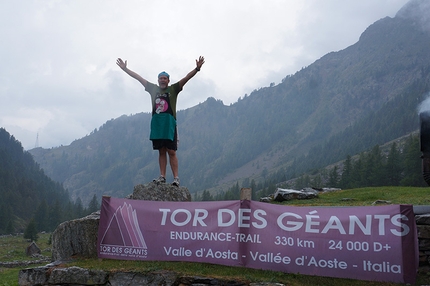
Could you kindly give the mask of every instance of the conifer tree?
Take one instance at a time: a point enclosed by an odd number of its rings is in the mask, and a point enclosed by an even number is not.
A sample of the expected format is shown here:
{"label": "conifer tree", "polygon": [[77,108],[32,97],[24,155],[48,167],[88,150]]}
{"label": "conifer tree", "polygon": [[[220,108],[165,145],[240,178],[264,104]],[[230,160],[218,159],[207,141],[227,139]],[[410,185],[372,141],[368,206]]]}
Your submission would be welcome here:
{"label": "conifer tree", "polygon": [[214,200],[212,196],[209,191],[205,190],[204,189],[202,196],[202,201],[212,201]]}
{"label": "conifer tree", "polygon": [[419,146],[419,140],[418,136],[410,136],[410,137],[405,145],[404,158],[403,162],[404,168],[404,177],[401,181],[400,184],[404,186],[425,186],[425,182],[422,176],[421,154]]}
{"label": "conifer tree", "polygon": [[349,155],[348,155],[344,163],[344,165],[340,181],[340,187],[346,189],[351,187],[352,166],[351,156]]}
{"label": "conifer tree", "polygon": [[329,178],[328,183],[329,187],[336,187],[338,183],[339,179],[338,171],[338,167],[336,166],[334,167],[333,167],[329,174]]}
{"label": "conifer tree", "polygon": [[38,239],[38,233],[36,227],[36,223],[34,219],[31,219],[24,232],[24,238],[28,239],[32,241],[37,241]]}
{"label": "conifer tree", "polygon": [[66,220],[64,220],[64,215],[61,207],[60,206],[60,202],[59,204],[58,199],[54,204],[49,210],[48,214],[49,218],[49,230],[51,231],[55,230],[58,225],[62,222]]}
{"label": "conifer tree", "polygon": [[6,234],[10,234],[14,233],[14,227],[13,222],[14,221],[10,220],[9,221],[6,228]]}
{"label": "conifer tree", "polygon": [[35,212],[34,219],[36,223],[36,229],[39,231],[48,231],[48,207],[45,200],[43,200],[39,205]]}
{"label": "conifer tree", "polygon": [[89,204],[88,209],[88,213],[92,213],[100,209],[100,205],[97,200],[97,196],[94,194],[92,199]]}
{"label": "conifer tree", "polygon": [[402,176],[401,155],[401,154],[397,147],[397,144],[394,142],[391,146],[390,151],[388,155],[386,164],[384,169],[385,177],[385,184],[383,185],[394,186],[398,186],[401,180]]}

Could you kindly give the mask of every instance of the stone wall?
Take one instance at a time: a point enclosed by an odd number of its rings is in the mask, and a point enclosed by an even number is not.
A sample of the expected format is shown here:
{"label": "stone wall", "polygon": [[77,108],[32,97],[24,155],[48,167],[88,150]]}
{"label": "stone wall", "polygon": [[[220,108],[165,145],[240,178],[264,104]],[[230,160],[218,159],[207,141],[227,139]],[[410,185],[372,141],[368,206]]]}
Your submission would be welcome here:
{"label": "stone wall", "polygon": [[430,214],[419,214],[417,215],[416,216],[416,220],[418,236],[419,254],[419,263],[420,267],[430,268]]}

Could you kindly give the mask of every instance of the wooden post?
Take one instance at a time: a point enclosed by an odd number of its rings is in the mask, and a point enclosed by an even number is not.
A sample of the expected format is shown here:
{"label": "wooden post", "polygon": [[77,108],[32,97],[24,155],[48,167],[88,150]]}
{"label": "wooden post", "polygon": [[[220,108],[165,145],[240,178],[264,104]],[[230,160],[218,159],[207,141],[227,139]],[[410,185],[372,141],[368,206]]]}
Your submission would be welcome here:
{"label": "wooden post", "polygon": [[252,198],[252,189],[250,188],[241,188],[240,193],[240,200],[251,200]]}

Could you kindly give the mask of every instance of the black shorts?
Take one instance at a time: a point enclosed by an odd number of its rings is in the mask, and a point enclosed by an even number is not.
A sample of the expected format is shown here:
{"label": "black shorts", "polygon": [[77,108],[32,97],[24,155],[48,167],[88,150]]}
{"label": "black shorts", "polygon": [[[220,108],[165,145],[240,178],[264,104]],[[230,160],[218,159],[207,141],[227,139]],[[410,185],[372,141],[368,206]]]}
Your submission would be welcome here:
{"label": "black shorts", "polygon": [[153,145],[153,150],[160,150],[161,148],[165,147],[168,149],[177,151],[178,143],[177,136],[178,138],[177,132],[177,128],[175,128],[174,139],[173,141],[168,139],[155,139],[151,140]]}

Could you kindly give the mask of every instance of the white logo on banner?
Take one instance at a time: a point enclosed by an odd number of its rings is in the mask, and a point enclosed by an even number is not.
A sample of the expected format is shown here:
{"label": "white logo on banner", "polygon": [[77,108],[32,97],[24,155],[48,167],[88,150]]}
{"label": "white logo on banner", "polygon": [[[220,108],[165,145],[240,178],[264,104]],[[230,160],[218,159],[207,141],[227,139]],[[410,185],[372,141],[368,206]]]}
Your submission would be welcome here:
{"label": "white logo on banner", "polygon": [[147,255],[147,246],[140,228],[136,212],[131,205],[124,202],[122,206],[118,207],[113,215],[101,240],[100,247],[100,252],[109,255],[117,255],[129,257],[136,257],[145,258]]}

